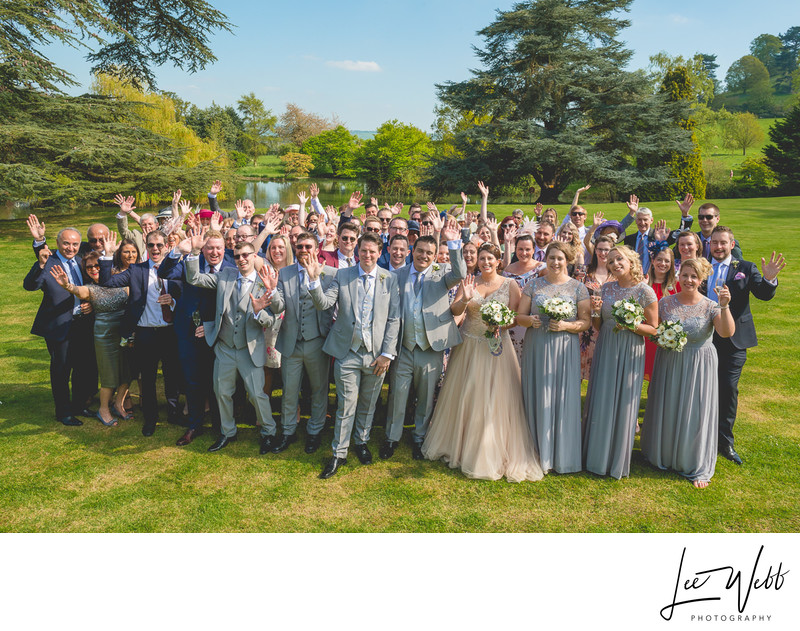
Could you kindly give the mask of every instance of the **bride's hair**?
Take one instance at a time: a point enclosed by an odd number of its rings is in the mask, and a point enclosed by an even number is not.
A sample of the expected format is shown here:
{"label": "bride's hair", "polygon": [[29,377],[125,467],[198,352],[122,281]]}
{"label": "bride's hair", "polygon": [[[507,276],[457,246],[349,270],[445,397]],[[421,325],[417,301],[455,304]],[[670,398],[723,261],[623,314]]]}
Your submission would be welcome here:
{"label": "bride's hair", "polygon": [[491,253],[498,261],[502,260],[502,254],[499,248],[495,244],[487,242],[481,245],[478,249],[478,257],[480,253],[485,251]]}

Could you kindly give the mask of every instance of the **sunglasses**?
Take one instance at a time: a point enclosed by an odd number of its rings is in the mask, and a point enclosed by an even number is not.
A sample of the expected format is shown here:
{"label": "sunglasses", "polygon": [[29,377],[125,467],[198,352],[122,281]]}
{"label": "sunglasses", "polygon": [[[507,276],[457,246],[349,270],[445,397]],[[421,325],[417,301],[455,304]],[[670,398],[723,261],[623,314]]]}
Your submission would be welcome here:
{"label": "sunglasses", "polygon": [[161,248],[166,247],[166,244],[162,243],[147,243],[146,247],[149,248]]}
{"label": "sunglasses", "polygon": [[368,232],[373,232],[375,233],[380,232],[380,228],[372,227],[367,227],[364,229]]}
{"label": "sunglasses", "polygon": [[90,238],[87,240],[91,243],[99,243],[104,240],[101,238]]}
{"label": "sunglasses", "polygon": [[249,252],[251,253],[247,253],[235,254],[233,255],[234,260],[238,260],[241,258],[245,258],[245,259],[254,254],[255,253]]}
{"label": "sunglasses", "polygon": [[309,251],[314,249],[314,248],[313,244],[296,244],[295,249],[300,251],[309,250]]}
{"label": "sunglasses", "polygon": [[94,265],[86,265],[85,268],[86,270],[93,269],[99,269],[100,267],[99,263]]}
{"label": "sunglasses", "polygon": [[391,219],[392,218],[379,218],[382,223],[390,223]]}
{"label": "sunglasses", "polygon": [[699,220],[713,220],[716,216],[712,214],[706,215],[704,215],[700,214],[702,215],[698,215]]}
{"label": "sunglasses", "polygon": [[353,242],[357,241],[357,237],[351,236],[341,236],[340,235],[339,240],[347,242]]}
{"label": "sunglasses", "polygon": [[421,226],[432,226],[434,225],[432,221],[423,221],[422,223],[421,221]]}
{"label": "sunglasses", "polygon": [[579,212],[570,212],[571,216],[585,216],[586,214],[587,213]]}

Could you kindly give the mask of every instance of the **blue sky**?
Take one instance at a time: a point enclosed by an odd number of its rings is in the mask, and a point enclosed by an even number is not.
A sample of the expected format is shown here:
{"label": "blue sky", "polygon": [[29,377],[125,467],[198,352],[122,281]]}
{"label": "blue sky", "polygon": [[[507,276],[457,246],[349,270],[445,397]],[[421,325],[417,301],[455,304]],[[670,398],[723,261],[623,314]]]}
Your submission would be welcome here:
{"label": "blue sky", "polygon": [[[384,121],[396,118],[428,131],[433,120],[436,83],[466,79],[477,61],[471,46],[483,44],[476,32],[493,21],[496,9],[509,10],[515,2],[502,0],[407,0],[391,3],[362,0],[283,2],[211,0],[237,26],[232,33],[213,34],[212,46],[219,61],[204,71],[192,75],[167,66],[156,69],[159,89],[173,91],[202,108],[213,103],[234,105],[240,95],[253,91],[277,115],[289,101],[311,111],[327,116],[335,113],[351,129],[374,130]],[[620,35],[634,54],[630,68],[646,68],[649,56],[661,50],[690,57],[696,52],[717,54],[720,80],[731,63],[749,52],[749,43],[761,33],[777,34],[800,24],[799,0],[635,0],[627,17],[633,24]],[[85,86],[90,85],[89,66],[80,51],[51,47],[52,59],[70,71]],[[86,90],[78,88],[69,91],[76,94]]]}

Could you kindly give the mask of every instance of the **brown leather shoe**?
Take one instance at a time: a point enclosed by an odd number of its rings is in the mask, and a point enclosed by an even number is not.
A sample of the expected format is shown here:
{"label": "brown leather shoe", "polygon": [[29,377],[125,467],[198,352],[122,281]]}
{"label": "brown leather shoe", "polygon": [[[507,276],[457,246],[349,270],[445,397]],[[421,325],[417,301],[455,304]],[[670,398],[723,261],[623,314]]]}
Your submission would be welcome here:
{"label": "brown leather shoe", "polygon": [[200,430],[196,429],[189,429],[180,437],[176,443],[177,446],[184,446],[188,445],[200,434]]}

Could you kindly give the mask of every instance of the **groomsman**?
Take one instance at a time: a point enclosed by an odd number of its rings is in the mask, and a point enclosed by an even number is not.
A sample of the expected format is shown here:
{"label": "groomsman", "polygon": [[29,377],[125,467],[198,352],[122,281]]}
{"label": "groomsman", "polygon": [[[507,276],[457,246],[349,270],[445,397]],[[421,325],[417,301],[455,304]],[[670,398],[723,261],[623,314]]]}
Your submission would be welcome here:
{"label": "groomsman", "polygon": [[320,278],[322,266],[318,261],[309,260],[306,267],[309,280],[309,290],[316,309],[325,310],[337,306],[338,314],[322,349],[334,359],[334,371],[338,400],[332,447],[334,454],[318,477],[326,479],[334,475],[340,466],[345,464],[354,424],[356,433],[353,449],[362,464],[372,464],[372,456],[367,446],[376,405],[386,373],[396,354],[400,321],[400,297],[396,275],[377,267],[383,244],[379,234],[367,233],[361,236],[358,249],[359,265],[345,269],[340,269],[334,281],[325,292],[322,288]]}
{"label": "groomsman", "polygon": [[[79,426],[83,424],[76,416],[95,416],[84,407],[97,386],[97,371],[93,349],[93,316],[88,304],[82,306],[80,301],[58,284],[49,272],[53,265],[60,265],[68,274],[73,285],[83,285],[79,252],[81,246],[81,233],[73,228],[64,228],[58,234],[56,240],[58,250],[53,254],[43,242],[37,254],[38,258],[23,281],[23,288],[28,291],[43,290],[42,300],[30,333],[44,337],[50,357],[50,369],[51,389],[54,400],[56,420],[67,426]],[[70,381],[73,389],[70,395]]]}
{"label": "groomsman", "polygon": [[433,410],[434,391],[442,372],[444,350],[459,344],[462,340],[449,308],[448,291],[466,277],[466,268],[461,251],[460,230],[456,221],[450,218],[442,232],[448,246],[451,270],[436,264],[437,244],[433,236],[420,236],[414,244],[412,263],[396,271],[401,297],[401,309],[400,346],[397,359],[391,368],[386,437],[378,455],[385,460],[392,457],[401,437],[411,383],[418,398],[414,418],[413,446],[412,455],[414,459],[422,459],[422,445]]}
{"label": "groomsman", "polygon": [[771,300],[775,294],[777,286],[777,275],[786,265],[782,255],[773,253],[768,263],[762,258],[762,275],[754,264],[733,255],[735,240],[731,228],[717,225],[710,236],[710,249],[713,271],[707,283],[707,294],[710,299],[718,301],[714,289],[718,279],[723,279],[731,294],[729,307],[736,326],[733,336],[724,339],[715,333],[713,341],[718,353],[719,408],[718,446],[720,455],[741,466],[742,460],[734,448],[733,426],[736,418],[738,399],[738,382],[747,357],[747,349],[757,345],[756,333],[749,304],[750,295],[765,301]]}
{"label": "groomsman", "polygon": [[203,243],[201,234],[196,233],[191,236],[191,253],[185,260],[187,283],[206,289],[216,289],[216,307],[214,320],[203,323],[206,342],[215,350],[214,385],[220,412],[221,435],[207,451],[216,452],[238,438],[233,411],[233,394],[236,388],[237,373],[241,376],[251,402],[255,408],[261,434],[260,453],[265,454],[276,445],[276,429],[268,395],[264,393],[264,367],[266,360],[266,348],[263,328],[274,325],[274,316],[266,309],[270,294],[277,281],[277,275],[266,265],[257,273],[255,269],[256,254],[253,245],[245,241],[236,244],[234,251],[234,260],[238,269],[224,268],[215,274],[199,272],[199,256]]}
{"label": "groomsman", "polygon": [[[278,454],[296,440],[299,398],[303,369],[308,375],[311,391],[311,413],[306,430],[305,453],[314,453],[319,447],[327,411],[330,358],[322,349],[333,322],[333,307],[323,310],[316,309],[309,292],[309,282],[305,267],[312,260],[316,261],[318,256],[318,240],[313,234],[304,231],[299,234],[295,245],[297,263],[280,269],[277,287],[270,306],[270,311],[276,315],[284,314],[275,348],[281,353],[281,372],[283,384],[282,407],[282,435],[271,451]],[[326,265],[320,271],[320,282],[322,291],[327,292],[336,279],[337,269]]]}

